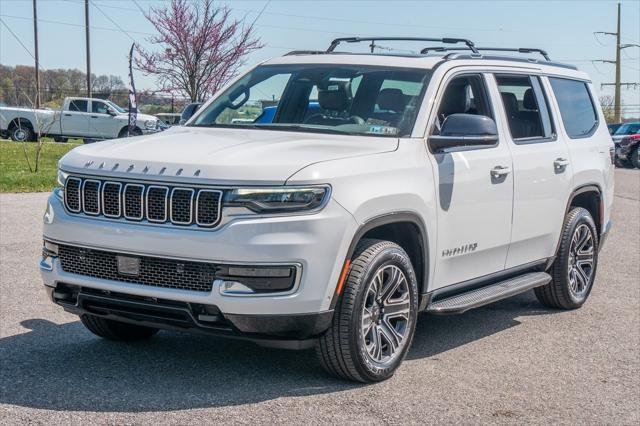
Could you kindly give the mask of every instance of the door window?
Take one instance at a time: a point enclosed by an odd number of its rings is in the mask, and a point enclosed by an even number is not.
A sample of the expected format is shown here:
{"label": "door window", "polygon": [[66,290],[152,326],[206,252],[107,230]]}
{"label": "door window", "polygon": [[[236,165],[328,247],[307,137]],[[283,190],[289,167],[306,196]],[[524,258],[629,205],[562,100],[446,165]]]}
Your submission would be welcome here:
{"label": "door window", "polygon": [[598,120],[595,107],[587,86],[585,82],[562,78],[550,78],[551,85],[560,110],[565,130],[570,138],[575,138],[588,137],[597,128]]}
{"label": "door window", "polygon": [[109,110],[109,109],[106,103],[99,101],[92,101],[92,111],[93,113],[104,114],[108,114]]}
{"label": "door window", "polygon": [[70,101],[69,107],[69,111],[78,112],[87,112],[88,110],[88,101],[84,100],[75,99]]}
{"label": "door window", "polygon": [[516,141],[547,140],[554,137],[554,133],[547,101],[545,97],[538,77],[517,75],[495,75],[512,138]]}
{"label": "door window", "polygon": [[438,112],[434,134],[438,134],[442,124],[449,115],[462,113],[467,114],[482,115],[493,119],[493,114],[484,79],[482,75],[478,74],[470,74],[456,77],[449,82],[447,87],[441,100]]}

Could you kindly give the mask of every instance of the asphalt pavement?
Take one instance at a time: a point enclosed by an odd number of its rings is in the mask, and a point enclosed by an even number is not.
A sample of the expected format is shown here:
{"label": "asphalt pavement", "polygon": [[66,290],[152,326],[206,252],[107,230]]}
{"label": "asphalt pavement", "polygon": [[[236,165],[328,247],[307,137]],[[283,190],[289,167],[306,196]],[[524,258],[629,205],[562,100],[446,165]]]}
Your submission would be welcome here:
{"label": "asphalt pavement", "polygon": [[46,299],[37,267],[41,246],[41,230],[46,194],[0,194],[0,424],[95,424],[328,423],[369,423],[640,424],[640,170],[617,170],[613,230],[600,256],[595,288],[584,308],[569,312],[542,308],[531,292],[458,316],[441,317],[422,314],[409,356],[391,380],[375,385],[352,384],[328,377],[316,362],[314,351],[299,352],[261,348],[250,343],[163,331],[147,342],[132,344],[108,342],[89,334],[74,315],[67,314]]}

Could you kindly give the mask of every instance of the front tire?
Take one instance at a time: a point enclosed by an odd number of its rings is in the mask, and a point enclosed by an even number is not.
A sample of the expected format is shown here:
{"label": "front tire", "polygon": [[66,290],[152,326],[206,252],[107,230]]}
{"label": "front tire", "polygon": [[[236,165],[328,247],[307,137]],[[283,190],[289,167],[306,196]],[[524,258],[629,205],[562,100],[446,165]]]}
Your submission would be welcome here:
{"label": "front tire", "polygon": [[344,379],[366,383],[382,381],[392,376],[405,357],[413,338],[418,312],[418,290],[417,281],[413,267],[407,253],[397,244],[387,241],[364,239],[358,244],[349,269],[330,329],[320,338],[316,350],[322,366],[331,374]]}
{"label": "front tire", "polygon": [[105,339],[116,341],[128,341],[128,342],[144,340],[150,338],[158,332],[158,329],[132,324],[107,319],[92,315],[85,314],[80,317],[81,321],[86,328],[94,334]]}
{"label": "front tire", "polygon": [[597,267],[598,243],[597,229],[590,213],[585,208],[575,207],[566,216],[561,237],[560,246],[555,260],[551,268],[552,282],[547,285],[535,289],[535,294],[538,300],[547,307],[564,309],[568,310],[581,307],[587,299],[592,289]]}
{"label": "front tire", "polygon": [[636,146],[634,150],[632,152],[629,158],[630,162],[634,168],[640,168],[640,146]]}

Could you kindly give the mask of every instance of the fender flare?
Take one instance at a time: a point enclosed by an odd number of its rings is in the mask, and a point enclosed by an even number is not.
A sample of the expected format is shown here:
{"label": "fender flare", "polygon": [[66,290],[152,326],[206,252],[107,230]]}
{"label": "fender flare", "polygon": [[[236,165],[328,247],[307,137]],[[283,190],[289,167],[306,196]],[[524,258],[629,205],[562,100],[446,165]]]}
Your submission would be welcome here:
{"label": "fender flare", "polygon": [[[358,243],[367,232],[377,227],[394,223],[407,222],[411,223],[417,227],[420,233],[421,238],[419,240],[423,254],[422,282],[418,282],[418,291],[420,299],[419,311],[422,311],[428,301],[427,292],[429,277],[429,248],[427,228],[423,220],[417,213],[402,211],[396,212],[388,213],[369,219],[358,228],[353,236],[346,255],[342,265],[345,265],[346,261],[352,258]],[[331,308],[334,310],[340,295],[335,292],[331,302]]]}

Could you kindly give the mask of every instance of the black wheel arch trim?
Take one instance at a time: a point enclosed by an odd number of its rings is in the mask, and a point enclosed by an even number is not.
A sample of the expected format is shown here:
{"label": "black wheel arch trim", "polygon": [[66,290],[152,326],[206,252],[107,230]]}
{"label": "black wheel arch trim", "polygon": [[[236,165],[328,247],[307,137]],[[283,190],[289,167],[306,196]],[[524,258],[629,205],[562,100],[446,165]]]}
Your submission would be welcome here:
{"label": "black wheel arch trim", "polygon": [[[417,227],[420,233],[420,248],[422,249],[423,265],[421,273],[422,282],[418,282],[419,302],[419,310],[423,310],[428,303],[427,296],[427,292],[429,272],[429,252],[428,235],[425,223],[419,215],[413,212],[402,211],[398,212],[388,213],[374,217],[368,220],[359,227],[352,238],[350,245],[344,260],[341,265],[343,267],[346,261],[352,258],[358,243],[366,233],[378,227],[395,223],[407,222],[411,223]],[[339,298],[339,294],[335,293],[331,302],[330,309],[334,310]]]}

